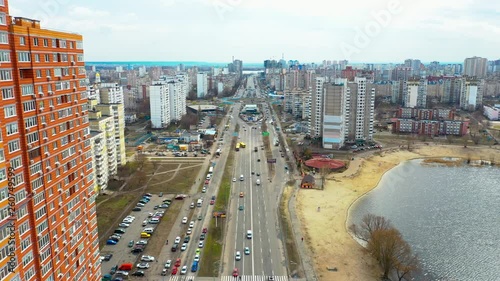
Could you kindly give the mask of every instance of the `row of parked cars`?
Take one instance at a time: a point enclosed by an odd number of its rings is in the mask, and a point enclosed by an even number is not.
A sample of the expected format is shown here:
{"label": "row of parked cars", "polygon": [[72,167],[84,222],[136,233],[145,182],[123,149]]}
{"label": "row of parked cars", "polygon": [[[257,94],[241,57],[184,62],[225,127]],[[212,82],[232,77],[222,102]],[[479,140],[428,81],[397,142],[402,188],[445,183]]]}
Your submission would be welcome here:
{"label": "row of parked cars", "polygon": [[[163,210],[157,210],[160,208],[168,208],[173,200],[167,199],[162,201],[161,205],[154,206],[154,213],[149,213],[147,219],[142,222],[142,227],[144,227],[140,233],[140,237],[137,241],[131,240],[128,242],[128,246],[135,255],[143,252],[148,244],[148,240],[155,232],[156,227],[160,222],[165,213]],[[144,270],[150,267],[149,262],[155,261],[154,256],[142,255],[138,264],[136,265],[137,271],[130,273],[134,266],[132,263],[124,263],[119,266],[117,265],[112,268],[109,274],[103,276],[103,281],[121,281],[129,276],[145,276]],[[129,215],[124,218],[115,231],[113,235],[122,235],[126,230],[136,219],[134,215]],[[146,193],[139,201],[138,205],[132,211],[140,211],[150,202],[153,195],[150,193]],[[119,240],[114,243],[110,243],[111,237],[107,242],[108,245],[115,245]],[[111,278],[115,275],[114,279]],[[160,196],[164,195],[160,193]]]}

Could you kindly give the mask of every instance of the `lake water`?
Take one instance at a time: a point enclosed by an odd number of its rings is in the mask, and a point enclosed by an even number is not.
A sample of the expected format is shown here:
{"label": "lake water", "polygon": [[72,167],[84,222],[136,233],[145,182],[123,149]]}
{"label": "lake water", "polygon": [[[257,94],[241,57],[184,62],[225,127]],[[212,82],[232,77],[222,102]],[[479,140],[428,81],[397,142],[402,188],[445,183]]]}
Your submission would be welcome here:
{"label": "lake water", "polygon": [[413,160],[401,164],[384,175],[378,187],[357,201],[350,210],[349,221],[358,223],[365,214],[371,213],[388,218],[418,254],[423,266],[423,275],[415,280],[454,280],[458,281],[485,280],[500,281],[500,169],[496,167],[474,167],[465,165],[460,167],[448,167],[423,165],[421,160]]}

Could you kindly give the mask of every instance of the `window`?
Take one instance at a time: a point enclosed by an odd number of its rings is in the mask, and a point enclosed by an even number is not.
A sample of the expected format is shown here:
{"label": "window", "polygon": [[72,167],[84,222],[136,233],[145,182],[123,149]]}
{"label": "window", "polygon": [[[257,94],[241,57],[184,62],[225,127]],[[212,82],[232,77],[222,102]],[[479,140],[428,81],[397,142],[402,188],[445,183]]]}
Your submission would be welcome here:
{"label": "window", "polygon": [[9,105],[4,107],[5,118],[7,118],[11,117],[16,116],[16,110],[15,105]]}
{"label": "window", "polygon": [[6,19],[6,14],[4,13],[0,13],[0,23],[1,25],[5,25],[7,24]]}
{"label": "window", "polygon": [[6,32],[0,32],[0,44],[8,44],[8,33]]}
{"label": "window", "polygon": [[35,62],[40,62],[40,54],[35,54]]}
{"label": "window", "polygon": [[59,40],[59,46],[57,47],[61,48],[65,48],[67,47],[66,42],[66,40],[59,39],[58,42]]}
{"label": "window", "polygon": [[10,51],[0,51],[0,62],[8,62],[12,61],[10,59]]}
{"label": "window", "polygon": [[20,156],[10,160],[10,167],[14,169],[14,170],[18,168],[23,165],[22,164],[21,158]]}
{"label": "window", "polygon": [[33,95],[34,93],[34,88],[32,84],[28,85],[21,85],[21,91],[23,96],[29,95]]}
{"label": "window", "polygon": [[57,47],[57,40],[55,39],[50,40],[52,41],[52,46],[53,48]]}
{"label": "window", "polygon": [[[5,160],[4,150],[2,149],[0,149],[0,162],[6,161]],[[1,198],[0,198],[1,201],[3,199]]]}
{"label": "window", "polygon": [[43,41],[43,45],[44,47],[48,47],[48,39],[44,38]]}
{"label": "window", "polygon": [[20,45],[25,45],[25,37],[21,36],[19,37],[20,41]]}
{"label": "window", "polygon": [[58,54],[56,53],[54,53],[52,54],[53,58],[53,62],[58,62]]}
{"label": "window", "polygon": [[[45,54],[44,57],[45,62],[50,62],[50,55],[49,54]],[[51,75],[46,75],[49,76]]]}
{"label": "window", "polygon": [[0,182],[6,179],[6,174],[7,176],[6,172],[6,169],[4,168],[2,169],[0,169]]}
{"label": "window", "polygon": [[33,132],[35,133],[28,134],[27,137],[27,143],[30,144],[39,140],[39,136],[38,132]]}
{"label": "window", "polygon": [[38,46],[39,45],[39,41],[38,38],[33,38],[33,44],[34,46]]}
{"label": "window", "polygon": [[[42,76],[42,70],[38,69],[36,71],[36,76],[37,78],[41,78]],[[40,91],[38,92],[42,92],[44,91]]]}
{"label": "window", "polygon": [[84,60],[84,55],[82,54],[78,54],[77,59],[78,62],[83,62]]}
{"label": "window", "polygon": [[59,77],[62,76],[61,68],[54,68],[54,75],[55,77]]}
{"label": "window", "polygon": [[13,93],[13,89],[11,88],[2,88],[2,96],[3,100],[13,99],[14,98]]}
{"label": "window", "polygon": [[11,70],[0,70],[0,80],[4,81],[8,81],[12,80],[12,74]]}
{"label": "window", "polygon": [[79,49],[83,49],[83,42],[81,41],[77,41],[76,44],[76,48]]}
{"label": "window", "polygon": [[10,135],[14,134],[18,132],[18,126],[17,122],[15,122],[13,123],[7,124],[6,127],[7,135]]}
{"label": "window", "polygon": [[23,103],[23,108],[24,112],[34,111],[36,109],[36,105],[35,101],[28,101]]}
{"label": "window", "polygon": [[29,118],[25,118],[25,127],[28,128],[29,128],[33,127],[37,125],[37,117],[27,117]]}
{"label": "window", "polygon": [[20,145],[19,140],[15,140],[13,141],[12,141],[8,143],[9,153],[12,153],[16,151],[20,150]]}

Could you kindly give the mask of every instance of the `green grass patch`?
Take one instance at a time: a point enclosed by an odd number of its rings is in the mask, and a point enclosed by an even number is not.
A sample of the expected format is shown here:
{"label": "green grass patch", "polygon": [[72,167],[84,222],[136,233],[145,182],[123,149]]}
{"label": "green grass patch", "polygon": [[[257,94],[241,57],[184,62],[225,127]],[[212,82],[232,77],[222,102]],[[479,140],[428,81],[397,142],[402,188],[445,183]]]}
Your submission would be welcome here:
{"label": "green grass patch", "polygon": [[292,226],[289,215],[288,208],[288,203],[292,192],[294,187],[292,186],[286,186],[281,199],[279,211],[280,215],[279,216],[281,227],[283,231],[287,259],[286,260],[289,271],[293,275],[304,276],[300,265],[301,263],[300,256],[298,252],[292,230]]}
{"label": "green grass patch", "polygon": [[[218,218],[218,223],[216,228],[215,222],[215,218],[211,218],[208,234],[205,242],[205,246],[202,255],[203,262],[200,265],[198,276],[207,277],[218,277],[221,260],[224,236],[223,232],[226,222],[224,218]],[[216,202],[214,207],[214,211],[225,211],[228,209],[228,205],[231,189],[231,183],[232,179],[231,177],[234,164],[235,150],[231,149],[226,162],[224,173],[218,193]],[[237,141],[237,137],[232,138],[231,148],[235,147]],[[235,131],[239,132],[239,127],[237,124]]]}

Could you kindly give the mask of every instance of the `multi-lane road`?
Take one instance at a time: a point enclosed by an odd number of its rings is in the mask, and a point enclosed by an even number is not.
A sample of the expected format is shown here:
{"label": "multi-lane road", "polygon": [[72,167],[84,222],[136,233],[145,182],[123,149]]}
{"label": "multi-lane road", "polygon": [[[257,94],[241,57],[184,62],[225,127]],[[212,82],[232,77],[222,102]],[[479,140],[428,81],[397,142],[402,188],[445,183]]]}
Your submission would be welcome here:
{"label": "multi-lane road", "polygon": [[[284,184],[287,180],[284,174],[284,165],[277,147],[273,147],[273,157],[277,159],[275,176],[269,174],[266,155],[266,151],[262,149],[263,141],[260,123],[245,123],[238,117],[237,121],[240,125],[238,141],[245,143],[246,147],[237,152],[235,159],[236,164],[232,176],[235,180],[232,184],[229,221],[226,239],[222,276],[221,280],[234,280],[231,275],[235,267],[244,280],[268,280],[272,276],[276,280],[288,280],[283,248],[279,227],[278,214],[279,200]],[[250,77],[247,82],[247,86],[253,87],[253,81]],[[247,238],[247,233],[250,229],[252,233],[252,239]],[[241,260],[236,260],[236,252],[241,253]],[[245,247],[250,249],[250,254],[245,254]],[[275,131],[271,130],[270,139],[272,139]],[[236,109],[241,105],[235,104]],[[242,175],[244,180],[239,180]]]}

